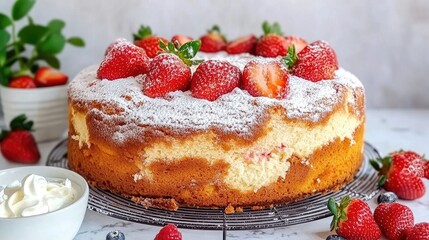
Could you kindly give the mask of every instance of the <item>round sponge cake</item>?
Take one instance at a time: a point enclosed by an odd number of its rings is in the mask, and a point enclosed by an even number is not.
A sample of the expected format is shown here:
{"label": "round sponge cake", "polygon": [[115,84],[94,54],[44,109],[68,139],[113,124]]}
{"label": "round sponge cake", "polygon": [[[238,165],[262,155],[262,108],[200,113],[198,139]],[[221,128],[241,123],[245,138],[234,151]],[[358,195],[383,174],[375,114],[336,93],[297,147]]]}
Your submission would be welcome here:
{"label": "round sponge cake", "polygon": [[[82,175],[95,186],[128,197],[148,207],[160,207],[174,210],[179,206],[218,207],[222,208],[268,206],[295,201],[314,194],[338,189],[352,180],[362,163],[365,121],[365,98],[363,86],[355,76],[341,68],[336,70],[334,79],[313,82],[291,75],[289,79],[287,95],[282,99],[250,96],[247,91],[237,88],[213,101],[194,98],[189,91],[177,91],[169,93],[163,98],[151,98],[144,95],[141,90],[146,75],[140,75],[112,81],[96,79],[97,65],[83,70],[69,85],[69,144],[68,157],[70,167]],[[231,63],[242,70],[248,61],[259,58],[248,54],[230,55],[223,53],[198,55],[205,59],[220,59]]]}

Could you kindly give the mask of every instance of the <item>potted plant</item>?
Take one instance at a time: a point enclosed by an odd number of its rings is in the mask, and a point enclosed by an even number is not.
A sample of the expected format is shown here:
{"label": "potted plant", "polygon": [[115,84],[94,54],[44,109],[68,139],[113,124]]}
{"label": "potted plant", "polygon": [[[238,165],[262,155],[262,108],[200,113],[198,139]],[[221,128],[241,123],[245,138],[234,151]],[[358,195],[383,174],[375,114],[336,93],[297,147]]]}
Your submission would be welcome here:
{"label": "potted plant", "polygon": [[[10,14],[0,12],[0,93],[5,123],[18,115],[23,114],[34,121],[34,134],[37,141],[45,141],[60,137],[67,128],[67,86],[68,76],[55,69],[60,69],[60,60],[56,57],[64,48],[68,44],[78,47],[83,47],[85,43],[81,38],[77,37],[66,38],[62,32],[66,22],[59,19],[53,19],[45,25],[35,23],[28,14],[34,5],[36,0],[16,0],[12,7]],[[17,21],[27,21],[21,28],[17,29]]]}

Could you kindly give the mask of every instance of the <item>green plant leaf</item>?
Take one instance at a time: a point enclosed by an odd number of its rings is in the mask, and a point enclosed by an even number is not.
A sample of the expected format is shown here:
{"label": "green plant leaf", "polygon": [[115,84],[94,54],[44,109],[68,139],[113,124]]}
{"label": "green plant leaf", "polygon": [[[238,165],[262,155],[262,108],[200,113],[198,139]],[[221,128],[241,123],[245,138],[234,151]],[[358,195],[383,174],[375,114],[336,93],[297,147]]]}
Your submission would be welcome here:
{"label": "green plant leaf", "polygon": [[39,42],[45,37],[48,32],[48,28],[40,25],[28,25],[24,27],[19,31],[18,36],[23,43],[27,43],[30,44],[35,45]]}
{"label": "green plant leaf", "polygon": [[5,65],[6,61],[6,57],[7,53],[6,54],[6,49],[2,49],[4,50],[0,50],[0,67],[3,67]]}
{"label": "green plant leaf", "polygon": [[28,14],[29,11],[31,10],[35,3],[35,0],[17,0],[13,6],[12,9],[12,18],[15,20],[19,20],[21,19]]}
{"label": "green plant leaf", "polygon": [[11,25],[12,24],[12,20],[6,15],[2,13],[0,13],[0,29],[4,29]]}
{"label": "green plant leaf", "polygon": [[85,45],[85,43],[83,39],[79,37],[69,37],[71,38],[67,39],[67,43],[68,43],[76,47],[84,47]]}
{"label": "green plant leaf", "polygon": [[0,50],[6,50],[6,47],[9,41],[11,36],[10,35],[7,31],[0,29]]}
{"label": "green plant leaf", "polygon": [[1,68],[0,69],[0,84],[4,86],[8,86],[9,80],[12,74],[12,71],[10,67],[3,67]]}
{"label": "green plant leaf", "polygon": [[40,55],[38,58],[38,59],[43,60],[50,66],[56,69],[59,69],[61,65],[59,59],[54,55]]}
{"label": "green plant leaf", "polygon": [[55,33],[50,33],[47,37],[40,42],[38,43],[36,47],[38,52],[42,54],[56,54],[60,53],[63,49],[65,45],[66,41],[65,37],[60,33],[54,32]]}
{"label": "green plant leaf", "polygon": [[59,19],[54,19],[50,21],[47,26],[51,32],[61,32],[65,25],[65,22]]}

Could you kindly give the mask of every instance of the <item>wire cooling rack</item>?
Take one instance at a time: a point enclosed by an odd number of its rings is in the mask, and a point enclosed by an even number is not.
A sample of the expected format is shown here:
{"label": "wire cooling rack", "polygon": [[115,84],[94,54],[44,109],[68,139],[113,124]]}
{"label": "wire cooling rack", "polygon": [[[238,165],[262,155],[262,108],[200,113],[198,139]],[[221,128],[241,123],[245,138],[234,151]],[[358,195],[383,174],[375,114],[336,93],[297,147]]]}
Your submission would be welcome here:
{"label": "wire cooling rack", "polygon": [[[253,210],[245,208],[242,213],[225,214],[223,209],[195,208],[181,207],[176,211],[170,211],[151,208],[147,209],[142,206],[135,203],[128,199],[109,192],[90,187],[88,208],[99,213],[116,218],[134,222],[161,226],[171,222],[182,228],[212,230],[223,230],[225,239],[226,230],[237,230],[262,229],[287,226],[314,221],[331,215],[326,206],[329,198],[334,197],[337,201],[346,195],[362,199],[366,201],[371,199],[378,193],[377,182],[377,173],[368,165],[368,159],[378,158],[380,156],[377,150],[369,143],[365,143],[363,164],[353,181],[337,192],[332,192],[324,195],[319,194],[294,203],[274,207],[270,209],[257,210]],[[47,165],[68,168],[67,151],[67,139],[57,145],[48,156]]]}

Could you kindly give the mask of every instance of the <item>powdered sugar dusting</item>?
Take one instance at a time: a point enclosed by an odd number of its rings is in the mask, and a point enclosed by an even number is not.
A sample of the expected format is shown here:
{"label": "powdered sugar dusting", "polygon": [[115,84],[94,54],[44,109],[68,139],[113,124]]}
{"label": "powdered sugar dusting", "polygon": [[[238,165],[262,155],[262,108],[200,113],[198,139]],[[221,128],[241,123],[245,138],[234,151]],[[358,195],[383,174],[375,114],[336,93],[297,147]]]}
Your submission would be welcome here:
{"label": "powdered sugar dusting", "polygon": [[[144,95],[141,90],[146,77],[142,75],[111,81],[96,79],[97,65],[85,69],[70,83],[69,94],[71,101],[83,107],[90,107],[93,102],[97,102],[101,106],[110,106],[106,107],[93,108],[89,112],[102,118],[107,127],[109,121],[113,120],[121,122],[120,126],[115,126],[111,135],[114,141],[123,142],[128,138],[135,136],[136,132],[143,131],[147,127],[163,129],[167,128],[181,134],[193,131],[205,131],[212,128],[228,133],[234,133],[244,137],[248,136],[255,127],[265,116],[266,111],[269,107],[276,106],[283,107],[288,118],[306,120],[315,122],[319,121],[336,106],[339,101],[340,93],[348,88],[357,89],[363,89],[362,85],[356,77],[342,69],[336,71],[334,80],[324,80],[317,82],[312,82],[290,75],[288,92],[285,99],[280,100],[263,97],[253,97],[244,90],[236,88],[231,92],[220,97],[214,101],[193,98],[189,91],[184,92],[180,91],[168,93],[164,98],[151,98]],[[209,56],[204,57],[226,60],[237,66],[256,58],[246,54],[229,56],[212,54],[213,58]],[[109,111],[112,107],[120,111],[113,113]]]}

